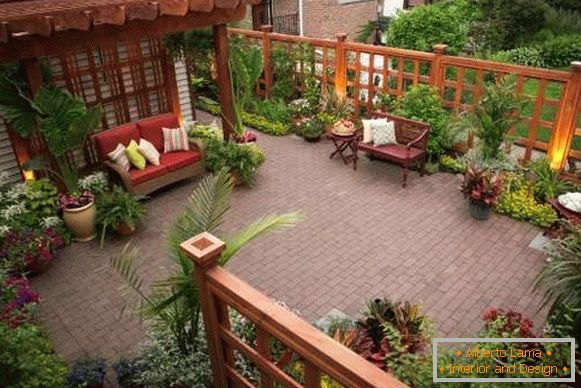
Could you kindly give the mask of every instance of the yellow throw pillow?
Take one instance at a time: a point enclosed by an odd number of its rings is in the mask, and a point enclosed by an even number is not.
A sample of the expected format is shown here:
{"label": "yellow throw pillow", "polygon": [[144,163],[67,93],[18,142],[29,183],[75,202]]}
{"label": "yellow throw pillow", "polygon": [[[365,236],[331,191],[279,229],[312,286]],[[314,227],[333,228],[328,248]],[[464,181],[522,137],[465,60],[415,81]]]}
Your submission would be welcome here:
{"label": "yellow throw pillow", "polygon": [[131,139],[131,141],[125,150],[126,154],[132,165],[141,170],[145,168],[146,164],[146,160],[144,156],[139,152],[139,147],[136,141]]}

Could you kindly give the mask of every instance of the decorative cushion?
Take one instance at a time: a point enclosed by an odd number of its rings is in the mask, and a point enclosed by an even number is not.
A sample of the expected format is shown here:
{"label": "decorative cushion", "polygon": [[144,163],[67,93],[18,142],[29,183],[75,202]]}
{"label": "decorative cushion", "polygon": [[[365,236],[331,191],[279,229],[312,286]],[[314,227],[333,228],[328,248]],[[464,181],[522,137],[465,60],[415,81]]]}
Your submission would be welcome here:
{"label": "decorative cushion", "polygon": [[132,165],[141,170],[145,168],[146,164],[146,160],[144,156],[139,152],[139,146],[135,140],[131,140],[130,144],[126,147],[125,152],[128,158]]}
{"label": "decorative cushion", "polygon": [[395,123],[392,121],[388,122],[381,122],[371,123],[372,137],[374,146],[379,146],[391,144],[397,144],[395,129]]}
{"label": "decorative cushion", "polygon": [[382,122],[387,123],[387,118],[381,118],[379,119],[362,120],[363,128],[363,143],[371,143],[373,140],[372,128],[371,127],[373,123],[378,123]]}
{"label": "decorative cushion", "polygon": [[142,138],[139,143],[139,151],[147,160],[147,161],[156,166],[160,165],[160,154],[154,145],[148,141]]}
{"label": "decorative cushion", "polygon": [[366,152],[388,158],[389,159],[403,160],[415,160],[421,157],[424,153],[423,151],[417,148],[413,147],[409,148],[409,159],[408,158],[408,150],[406,146],[402,144],[391,144],[380,146],[375,146],[371,144],[359,143],[357,148],[361,151]]}
{"label": "decorative cushion", "polygon": [[159,115],[138,121],[136,125],[139,131],[140,137],[145,139],[154,145],[159,152],[164,152],[164,138],[162,128],[178,128],[180,125],[178,116],[172,113]]}
{"label": "decorative cushion", "polygon": [[140,136],[136,124],[130,123],[103,131],[95,135],[94,138],[97,150],[101,161],[107,160],[107,154],[116,149],[118,144],[127,145],[133,140],[139,141]]}
{"label": "decorative cushion", "polygon": [[113,162],[117,164],[126,172],[130,170],[130,162],[126,154],[126,149],[124,145],[120,143],[118,143],[117,147],[112,151],[107,154],[108,158]]}
{"label": "decorative cushion", "polygon": [[185,151],[189,150],[189,146],[188,137],[185,129],[181,128],[175,128],[171,129],[167,128],[162,128],[164,141],[164,153],[179,151]]}
{"label": "decorative cushion", "polygon": [[166,153],[161,155],[160,165],[166,167],[170,171],[175,171],[198,161],[202,159],[202,155],[195,151],[180,151],[178,152]]}
{"label": "decorative cushion", "polygon": [[144,169],[140,170],[134,169],[129,172],[131,180],[134,185],[138,185],[147,181],[153,179],[159,178],[168,173],[168,170],[163,166],[159,166],[149,165]]}
{"label": "decorative cushion", "polygon": [[570,210],[574,212],[581,213],[581,192],[569,192],[558,197],[558,201],[561,205]]}

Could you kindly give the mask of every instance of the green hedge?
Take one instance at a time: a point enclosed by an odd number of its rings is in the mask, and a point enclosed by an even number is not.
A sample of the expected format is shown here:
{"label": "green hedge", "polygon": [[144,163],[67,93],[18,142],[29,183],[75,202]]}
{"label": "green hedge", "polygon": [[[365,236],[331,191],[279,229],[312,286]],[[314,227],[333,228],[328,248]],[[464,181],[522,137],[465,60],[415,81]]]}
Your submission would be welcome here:
{"label": "green hedge", "polygon": [[[282,123],[270,121],[266,118],[256,114],[246,112],[242,112],[242,120],[245,125],[252,128],[269,135],[278,136],[283,136],[289,134],[291,130],[291,125]],[[197,107],[214,115],[218,116],[221,114],[221,110],[219,106],[206,103],[199,101]]]}

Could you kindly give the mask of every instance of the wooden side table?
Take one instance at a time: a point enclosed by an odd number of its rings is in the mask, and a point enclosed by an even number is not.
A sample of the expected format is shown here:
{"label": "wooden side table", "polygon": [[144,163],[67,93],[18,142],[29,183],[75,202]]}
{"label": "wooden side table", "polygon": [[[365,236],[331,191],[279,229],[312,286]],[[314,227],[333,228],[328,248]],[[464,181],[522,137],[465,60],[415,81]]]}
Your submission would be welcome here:
{"label": "wooden side table", "polygon": [[330,160],[338,154],[346,165],[352,162],[353,164],[353,169],[356,170],[358,157],[357,152],[357,145],[359,136],[357,131],[350,135],[339,135],[332,133],[327,133],[327,138],[331,140],[335,146],[335,150],[330,154]]}

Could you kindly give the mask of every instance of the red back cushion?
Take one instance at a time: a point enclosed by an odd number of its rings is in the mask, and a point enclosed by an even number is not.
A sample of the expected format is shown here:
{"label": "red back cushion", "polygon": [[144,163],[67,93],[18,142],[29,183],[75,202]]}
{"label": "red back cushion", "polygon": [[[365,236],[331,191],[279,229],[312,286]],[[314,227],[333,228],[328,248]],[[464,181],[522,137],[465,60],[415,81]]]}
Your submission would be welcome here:
{"label": "red back cushion", "polygon": [[116,145],[120,143],[126,146],[133,140],[139,143],[140,136],[136,124],[131,123],[109,129],[95,135],[94,138],[96,147],[101,161],[108,160],[107,154],[115,149]]}
{"label": "red back cushion", "polygon": [[141,137],[152,143],[160,153],[164,153],[164,141],[162,129],[163,127],[172,129],[180,127],[179,119],[174,113],[168,113],[145,119],[137,122],[137,126],[139,130]]}

